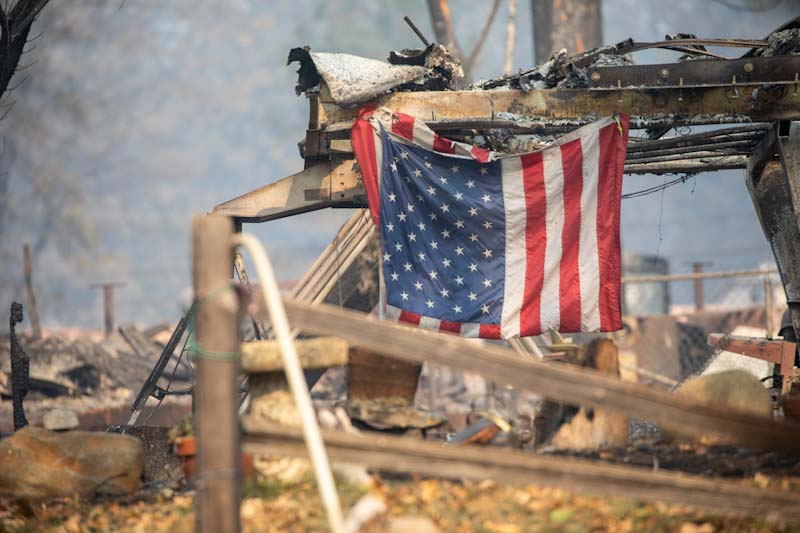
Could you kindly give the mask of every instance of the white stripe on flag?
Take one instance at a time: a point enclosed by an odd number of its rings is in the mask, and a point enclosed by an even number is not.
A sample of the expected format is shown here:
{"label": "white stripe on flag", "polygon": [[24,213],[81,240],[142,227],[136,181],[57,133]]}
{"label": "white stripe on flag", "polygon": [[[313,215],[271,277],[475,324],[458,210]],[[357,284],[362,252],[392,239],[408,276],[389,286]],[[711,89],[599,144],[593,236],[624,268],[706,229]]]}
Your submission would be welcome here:
{"label": "white stripe on flag", "polygon": [[441,322],[439,319],[424,316],[420,318],[419,327],[426,329],[438,330]]}
{"label": "white stripe on flag", "polygon": [[480,323],[465,323],[461,325],[460,334],[461,337],[475,338],[479,337],[480,329]]}
{"label": "white stripe on flag", "polygon": [[434,151],[434,132],[418,119],[415,119],[413,130],[414,142],[419,145],[430,151]]}
{"label": "white stripe on flag", "polygon": [[505,219],[505,262],[504,295],[501,318],[501,335],[504,339],[520,335],[520,316],[525,289],[526,261],[526,205],[521,157],[509,157],[501,160],[502,176],[502,185]]}
{"label": "white stripe on flag", "polygon": [[599,132],[598,128],[593,128],[581,140],[583,160],[583,181],[581,197],[581,223],[579,253],[579,268],[581,295],[581,331],[591,332],[600,330],[601,325],[599,303],[599,292],[600,288],[598,246],[597,237],[597,218],[598,214],[597,201],[599,174]]}
{"label": "white stripe on flag", "polygon": [[562,237],[564,222],[564,209],[563,194],[564,182],[561,147],[556,146],[543,151],[543,165],[546,200],[546,232],[547,236],[544,269],[544,282],[541,297],[541,323],[543,332],[550,327],[558,330],[560,323],[560,266],[562,255]]}
{"label": "white stripe on flag", "polygon": [[[400,317],[401,313],[401,309],[393,306],[387,305],[385,312],[385,317],[390,320],[394,321],[398,321]],[[376,305],[375,310],[376,310],[380,307]]]}

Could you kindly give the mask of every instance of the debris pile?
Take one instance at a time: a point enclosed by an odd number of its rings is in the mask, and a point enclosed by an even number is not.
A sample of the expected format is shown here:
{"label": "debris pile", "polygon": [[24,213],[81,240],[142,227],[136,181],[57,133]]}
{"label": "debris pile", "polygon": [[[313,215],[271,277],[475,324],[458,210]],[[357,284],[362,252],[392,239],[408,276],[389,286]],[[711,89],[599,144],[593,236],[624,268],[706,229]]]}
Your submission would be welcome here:
{"label": "debris pile", "polygon": [[400,90],[407,91],[444,90],[456,87],[463,79],[463,72],[459,61],[453,58],[447,49],[436,42],[424,49],[408,49],[390,52],[389,63],[342,53],[325,53],[311,52],[309,47],[295,48],[290,51],[287,64],[298,62],[300,66],[297,72],[299,77],[295,88],[297,93],[309,91],[318,91],[323,82],[336,104],[346,107],[353,106],[373,100],[387,92]]}
{"label": "debris pile", "polygon": [[[123,402],[127,403],[150,374],[165,343],[164,327],[151,328],[143,332],[130,325],[124,325],[119,329],[127,335],[116,332],[106,339],[97,341],[86,335],[53,334],[38,339],[26,334],[18,334],[18,338],[30,361],[30,389],[25,402],[25,408],[32,420],[36,422],[52,407],[63,406],[64,397],[75,400],[68,406],[80,412],[103,408]],[[11,371],[8,335],[0,339],[0,398],[11,399]],[[175,384],[191,382],[191,369],[185,361],[174,374]],[[0,407],[3,413],[10,412],[10,402],[3,402]]]}
{"label": "debris pile", "polygon": [[789,29],[775,32],[769,35],[767,39],[768,43],[768,47],[758,50],[755,54],[756,56],[767,57],[786,55],[800,55],[800,28]]}

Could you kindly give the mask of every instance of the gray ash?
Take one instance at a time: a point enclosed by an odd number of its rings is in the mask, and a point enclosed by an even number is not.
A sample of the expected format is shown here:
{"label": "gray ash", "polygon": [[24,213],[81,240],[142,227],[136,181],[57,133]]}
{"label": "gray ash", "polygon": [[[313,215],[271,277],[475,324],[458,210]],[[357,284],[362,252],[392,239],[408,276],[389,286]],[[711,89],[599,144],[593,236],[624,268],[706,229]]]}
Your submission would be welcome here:
{"label": "gray ash", "polygon": [[800,55],[800,28],[794,28],[773,33],[767,38],[768,46],[757,51],[756,55],[766,57],[786,55]]}

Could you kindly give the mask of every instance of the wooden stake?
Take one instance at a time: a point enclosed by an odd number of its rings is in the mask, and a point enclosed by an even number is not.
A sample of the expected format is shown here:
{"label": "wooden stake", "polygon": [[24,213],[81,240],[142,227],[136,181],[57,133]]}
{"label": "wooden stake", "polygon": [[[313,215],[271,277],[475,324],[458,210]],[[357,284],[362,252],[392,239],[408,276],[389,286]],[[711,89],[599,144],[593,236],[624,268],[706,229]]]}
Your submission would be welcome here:
{"label": "wooden stake", "polygon": [[196,427],[198,443],[198,458],[197,479],[198,491],[197,532],[227,533],[239,531],[240,474],[237,381],[240,368],[239,357],[234,355],[239,349],[237,322],[239,307],[236,295],[231,285],[231,265],[233,261],[231,242],[233,224],[230,218],[216,215],[194,217],[192,228],[194,293],[198,302],[196,312],[196,339],[200,349],[197,359],[197,382],[195,388]]}
{"label": "wooden stake", "polygon": [[90,285],[90,288],[103,288],[103,294],[104,318],[105,334],[106,338],[112,335],[114,328],[114,315],[113,292],[114,288],[124,286],[126,283],[118,282],[114,282],[112,283],[99,283]]}
{"label": "wooden stake", "polygon": [[24,269],[27,293],[27,298],[28,316],[31,323],[33,337],[37,339],[41,338],[42,334],[32,281],[32,261],[29,246],[26,242],[23,247],[24,257]]}

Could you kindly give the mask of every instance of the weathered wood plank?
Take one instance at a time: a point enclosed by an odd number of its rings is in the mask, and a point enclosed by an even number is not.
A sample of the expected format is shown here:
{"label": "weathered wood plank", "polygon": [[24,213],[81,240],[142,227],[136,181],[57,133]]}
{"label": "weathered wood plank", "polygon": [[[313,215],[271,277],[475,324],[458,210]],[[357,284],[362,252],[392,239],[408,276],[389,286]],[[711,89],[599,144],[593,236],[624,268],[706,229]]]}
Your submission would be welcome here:
{"label": "weathered wood plank", "polygon": [[295,327],[320,335],[338,335],[352,344],[403,360],[419,362],[424,361],[478,373],[495,382],[537,392],[547,397],[576,404],[614,408],[629,415],[657,423],[679,420],[683,422],[679,432],[683,436],[715,435],[744,446],[800,455],[800,424],[776,421],[710,405],[705,405],[639,384],[615,380],[592,370],[561,365],[552,365],[530,359],[521,359],[509,350],[501,347],[470,342],[454,335],[425,331],[398,323],[382,322],[362,314],[326,305],[310,306],[287,299],[285,303],[289,318]]}
{"label": "weathered wood plank", "polygon": [[[753,488],[729,481],[712,480],[693,475],[605,464],[591,461],[475,446],[448,447],[407,437],[360,435],[353,435],[342,432],[322,432],[331,460],[359,464],[372,468],[456,478],[493,479],[502,483],[548,486],[582,493],[688,505],[713,511],[762,516],[770,513],[785,519],[800,519],[800,494]],[[307,456],[300,430],[246,417],[243,421],[243,443],[245,451],[300,457]]]}
{"label": "weathered wood plank", "polygon": [[[328,336],[309,339],[295,340],[296,349],[301,363],[304,368],[327,368],[346,365],[348,361],[348,355],[349,345],[344,339]],[[250,374],[283,371],[283,361],[280,346],[277,340],[261,340],[263,341],[246,342],[241,344],[242,360],[242,368],[244,372]]]}

